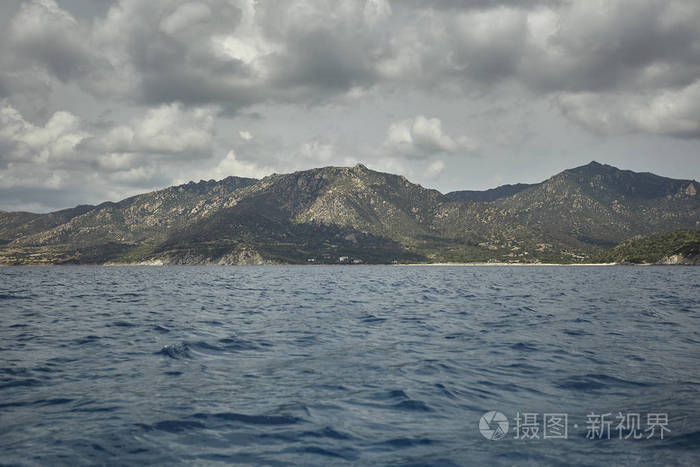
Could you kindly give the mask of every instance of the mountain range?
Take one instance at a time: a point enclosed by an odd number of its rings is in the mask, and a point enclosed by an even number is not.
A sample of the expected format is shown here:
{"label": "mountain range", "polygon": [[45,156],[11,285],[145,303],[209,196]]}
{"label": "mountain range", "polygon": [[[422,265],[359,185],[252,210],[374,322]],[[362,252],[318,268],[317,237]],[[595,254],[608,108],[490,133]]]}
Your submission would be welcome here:
{"label": "mountain range", "polygon": [[410,182],[402,176],[374,171],[360,164],[353,167],[326,167],[285,174],[274,174],[260,179],[229,177],[219,181],[199,181],[94,206],[85,205],[46,214],[0,211],[0,264],[93,264],[116,263],[188,264],[347,263],[484,262],[541,262],[574,263],[595,261],[617,245],[632,238],[685,229],[700,229],[700,184],[694,180],[676,180],[648,173],[637,173],[593,162],[587,165],[563,171],[540,183],[509,185],[483,191],[457,191],[445,194]]}

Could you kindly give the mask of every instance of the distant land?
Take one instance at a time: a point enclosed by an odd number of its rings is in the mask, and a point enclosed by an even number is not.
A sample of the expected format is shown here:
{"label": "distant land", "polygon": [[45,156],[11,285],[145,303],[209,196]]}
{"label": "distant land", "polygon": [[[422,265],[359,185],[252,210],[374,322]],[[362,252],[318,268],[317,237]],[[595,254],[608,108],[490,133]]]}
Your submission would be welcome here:
{"label": "distant land", "polygon": [[402,176],[374,171],[360,164],[353,167],[326,167],[255,179],[235,177],[190,183],[95,206],[85,205],[46,214],[0,211],[0,264],[374,264],[483,262],[584,264],[598,262],[680,264],[698,264],[700,240],[700,184],[694,180],[678,180],[647,173],[637,173],[593,162],[587,165],[563,171],[538,184],[506,185],[486,191],[458,191],[445,194],[412,183]]}

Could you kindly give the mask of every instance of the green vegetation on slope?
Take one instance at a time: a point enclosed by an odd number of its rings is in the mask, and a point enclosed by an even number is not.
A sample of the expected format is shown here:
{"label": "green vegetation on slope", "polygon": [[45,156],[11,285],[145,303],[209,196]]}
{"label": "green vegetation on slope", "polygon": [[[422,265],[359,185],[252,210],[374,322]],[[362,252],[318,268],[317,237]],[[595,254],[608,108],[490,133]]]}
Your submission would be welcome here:
{"label": "green vegetation on slope", "polygon": [[130,262],[158,262],[182,264],[321,263],[461,262],[580,263],[599,260],[600,252],[632,237],[700,227],[700,184],[690,180],[676,180],[645,173],[636,173],[593,162],[588,165],[564,171],[537,185],[508,187],[473,197],[484,201],[455,201],[441,193],[409,182],[405,177],[373,171],[360,164],[354,167],[327,167],[265,177],[260,180],[229,177],[223,180],[191,183],[96,206],[83,206],[48,214],[0,213],[0,263],[31,264]]}
{"label": "green vegetation on slope", "polygon": [[612,249],[603,252],[598,255],[597,259],[602,262],[630,263],[635,264],[655,263],[674,264],[698,264],[700,260],[700,230],[680,230],[671,232],[642,237],[636,237],[624,242]]}

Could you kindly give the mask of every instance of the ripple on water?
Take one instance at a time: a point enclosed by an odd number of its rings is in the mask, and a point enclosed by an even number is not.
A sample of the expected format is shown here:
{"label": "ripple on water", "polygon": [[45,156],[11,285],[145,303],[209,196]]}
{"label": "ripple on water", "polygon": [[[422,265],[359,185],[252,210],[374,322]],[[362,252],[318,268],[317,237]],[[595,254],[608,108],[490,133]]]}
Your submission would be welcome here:
{"label": "ripple on water", "polygon": [[[0,272],[0,442],[3,464],[175,464],[246,463],[256,465],[509,465],[638,463],[692,465],[700,450],[700,374],[696,348],[700,340],[700,268],[542,268],[248,267],[182,267],[151,268],[18,268]],[[486,410],[500,410],[511,420],[518,411],[570,413],[569,424],[585,422],[588,411],[609,412],[631,408],[641,413],[669,412],[671,434],[664,441],[597,443],[578,434],[563,442],[487,442],[478,432],[478,420]]]}
{"label": "ripple on water", "polygon": [[173,344],[166,345],[154,354],[163,355],[175,359],[192,359],[199,355],[213,355],[243,351],[258,351],[272,345],[266,342],[256,342],[234,337],[219,339],[215,345],[205,341],[185,341]]}
{"label": "ripple on water", "polygon": [[603,374],[587,374],[585,375],[578,375],[566,378],[556,383],[557,387],[564,389],[580,391],[597,390],[608,389],[618,387],[651,387],[655,384],[645,382],[622,379]]}
{"label": "ripple on water", "polygon": [[32,378],[25,379],[18,379],[7,381],[0,382],[0,390],[11,388],[20,387],[32,387],[41,385],[42,383],[40,380]]}
{"label": "ripple on water", "polygon": [[0,294],[0,300],[29,300],[33,298],[35,296],[31,295],[27,295],[9,294]]}
{"label": "ripple on water", "polygon": [[290,425],[300,423],[303,419],[295,416],[285,415],[247,414],[231,412],[223,412],[221,413],[197,413],[191,416],[198,419],[231,422],[236,422],[244,424],[259,425]]}

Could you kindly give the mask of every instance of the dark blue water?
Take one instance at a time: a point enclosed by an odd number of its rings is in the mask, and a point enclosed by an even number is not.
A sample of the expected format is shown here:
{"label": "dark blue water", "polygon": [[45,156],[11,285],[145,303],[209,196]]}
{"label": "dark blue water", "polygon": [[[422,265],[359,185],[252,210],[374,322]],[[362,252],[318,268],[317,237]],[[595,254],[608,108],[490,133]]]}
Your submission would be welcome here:
{"label": "dark blue water", "polygon": [[[0,268],[0,463],[39,464],[249,463],[259,465],[399,464],[412,465],[610,464],[691,465],[700,463],[700,267],[318,267],[68,267]],[[648,413],[666,413],[670,432],[647,439],[587,439],[586,415],[640,413],[644,429]],[[567,413],[567,439],[515,439],[514,418],[519,413]],[[479,431],[479,418],[489,410],[501,411],[510,421],[510,432],[501,440],[487,440]]]}

